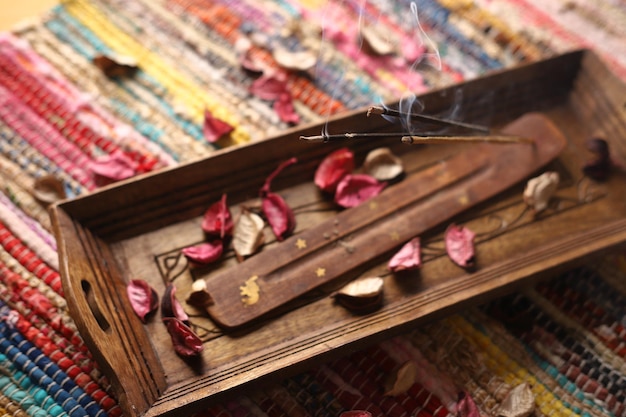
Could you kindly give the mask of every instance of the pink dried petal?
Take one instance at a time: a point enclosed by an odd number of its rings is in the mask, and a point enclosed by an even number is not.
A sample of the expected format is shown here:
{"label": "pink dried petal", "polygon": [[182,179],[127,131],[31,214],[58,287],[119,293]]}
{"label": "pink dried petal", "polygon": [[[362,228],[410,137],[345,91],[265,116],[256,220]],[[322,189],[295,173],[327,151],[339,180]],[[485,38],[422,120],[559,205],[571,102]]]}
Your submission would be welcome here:
{"label": "pink dried petal", "polygon": [[179,320],[184,323],[188,322],[189,318],[182,306],[176,297],[176,288],[173,284],[169,284],[166,288],[162,301],[161,311],[163,318],[175,318]]}
{"label": "pink dried petal", "polygon": [[234,130],[234,127],[224,121],[213,116],[209,110],[205,110],[204,116],[203,133],[204,137],[208,142],[213,143],[217,142],[220,138]]}
{"label": "pink dried petal", "polygon": [[205,265],[214,262],[220,258],[223,252],[223,242],[219,239],[214,239],[212,241],[184,248],[181,252],[190,262],[201,265]]}
{"label": "pink dried petal", "polygon": [[473,267],[475,259],[474,244],[475,233],[465,227],[452,224],[447,229],[445,233],[445,243],[448,256],[458,265],[465,268]]}
{"label": "pink dried petal", "polygon": [[232,215],[226,202],[227,196],[223,193],[221,200],[211,205],[207,210],[204,215],[201,227],[207,234],[214,235],[219,235],[222,239],[226,236],[232,234],[233,226],[234,225]]}
{"label": "pink dried petal", "polygon": [[279,96],[278,100],[275,101],[273,106],[274,110],[278,115],[281,121],[288,123],[295,124],[299,123],[300,119],[299,115],[296,113],[291,95],[288,93],[284,93]]}
{"label": "pink dried petal", "polygon": [[343,177],[355,170],[354,152],[347,148],[340,148],[326,156],[319,165],[315,173],[314,182],[322,191],[331,193],[335,192],[337,186]]}
{"label": "pink dried petal", "polygon": [[380,182],[371,176],[364,174],[349,174],[344,176],[337,186],[335,197],[335,202],[341,206],[347,208],[354,207],[380,194],[387,184],[386,182]]}
{"label": "pink dried petal", "polygon": [[164,318],[163,321],[166,325],[172,341],[175,351],[180,355],[184,357],[189,357],[198,355],[203,349],[203,344],[201,340],[189,327],[179,320],[175,318]]}
{"label": "pink dried petal", "polygon": [[96,178],[107,181],[117,181],[132,177],[137,173],[137,164],[121,150],[117,150],[112,153],[101,157],[90,163],[90,168]]}
{"label": "pink dried petal", "polygon": [[388,263],[388,269],[394,272],[405,270],[411,270],[421,268],[420,243],[419,237],[415,237],[404,245],[391,259]]}
{"label": "pink dried petal", "polygon": [[480,412],[477,406],[472,398],[469,393],[465,392],[459,392],[459,399],[457,403],[457,417],[481,417]]}
{"label": "pink dried petal", "polygon": [[288,90],[286,81],[286,77],[276,73],[269,75],[263,75],[255,80],[250,87],[250,92],[259,98],[265,100],[278,100],[282,94],[288,93]]}
{"label": "pink dried petal", "polygon": [[262,210],[275,235],[278,240],[282,240],[295,229],[295,217],[292,210],[281,196],[270,191],[271,181],[285,168],[297,162],[297,159],[294,157],[280,164],[275,171],[268,176],[260,192],[262,200]]}
{"label": "pink dried petal", "polygon": [[140,279],[135,279],[130,281],[127,287],[127,295],[134,311],[141,320],[145,322],[146,316],[157,310],[159,304],[157,292],[145,281]]}

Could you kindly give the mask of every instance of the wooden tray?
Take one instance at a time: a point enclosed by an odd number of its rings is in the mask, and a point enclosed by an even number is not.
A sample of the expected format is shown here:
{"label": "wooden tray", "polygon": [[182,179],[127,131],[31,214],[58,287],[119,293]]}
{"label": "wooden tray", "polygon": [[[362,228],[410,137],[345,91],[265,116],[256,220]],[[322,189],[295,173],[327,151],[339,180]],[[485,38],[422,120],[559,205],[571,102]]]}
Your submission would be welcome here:
{"label": "wooden tray", "polygon": [[[223,330],[204,314],[184,302],[194,279],[206,278],[236,264],[231,250],[213,267],[190,269],[179,250],[204,240],[200,225],[203,212],[225,192],[235,213],[241,204],[255,205],[265,177],[283,160],[296,155],[300,161],[275,180],[272,188],[296,210],[297,234],[340,212],[312,185],[313,174],[322,157],[342,145],[355,150],[358,166],[373,147],[388,146],[402,158],[410,172],[459,151],[458,147],[435,145],[419,147],[403,145],[397,140],[357,141],[338,144],[312,144],[297,140],[300,135],[318,135],[324,126],[311,126],[251,144],[223,150],[204,160],[127,181],[54,206],[51,211],[59,248],[61,271],[68,306],[80,332],[113,385],[126,416],[185,415],[257,383],[286,376],[335,355],[390,337],[419,323],[514,290],[577,263],[626,241],[626,182],[622,173],[615,173],[607,182],[597,183],[582,178],[581,166],[591,157],[584,144],[593,135],[608,140],[614,159],[623,164],[626,159],[625,88],[591,51],[578,51],[420,96],[428,113],[438,114],[460,105],[464,121],[499,127],[525,113],[539,110],[560,128],[569,143],[559,157],[544,169],[559,171],[562,183],[550,208],[535,218],[522,201],[523,181],[483,203],[452,218],[455,223],[466,225],[477,232],[477,269],[470,273],[454,265],[445,255],[441,238],[447,224],[438,225],[420,236],[424,247],[424,267],[418,272],[400,276],[386,275],[383,306],[371,314],[357,315],[336,304],[329,295],[342,284],[355,277],[387,274],[384,260],[379,259],[315,289],[260,320],[233,330]],[[204,341],[205,349],[199,360],[185,361],[175,354],[168,334],[158,315],[143,325],[127,303],[126,283],[133,278],[144,278],[162,295],[166,284],[172,281],[195,329]],[[397,131],[381,117],[366,118],[363,110],[332,119],[327,126],[330,133]],[[266,248],[279,245],[268,230]]]}

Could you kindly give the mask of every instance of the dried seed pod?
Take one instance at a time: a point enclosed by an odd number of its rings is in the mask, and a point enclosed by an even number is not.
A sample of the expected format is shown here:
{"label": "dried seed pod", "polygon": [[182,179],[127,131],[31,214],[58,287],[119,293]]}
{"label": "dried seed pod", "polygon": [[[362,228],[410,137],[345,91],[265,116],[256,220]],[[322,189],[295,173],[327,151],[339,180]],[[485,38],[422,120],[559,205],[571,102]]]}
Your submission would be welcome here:
{"label": "dried seed pod", "polygon": [[284,48],[275,48],[272,55],[277,63],[282,67],[289,70],[300,71],[306,71],[314,67],[317,61],[317,55],[309,50],[302,50],[293,52]]}
{"label": "dried seed pod", "polygon": [[415,237],[408,242],[392,257],[388,263],[388,269],[394,272],[417,269],[421,267],[420,241],[419,237]]}
{"label": "dried seed pod", "polygon": [[530,179],[527,184],[523,194],[523,198],[526,204],[530,206],[537,213],[538,213],[546,209],[551,199],[557,190],[559,182],[559,174],[556,172],[548,171],[537,177]]}
{"label": "dried seed pod", "polygon": [[418,371],[416,362],[411,361],[407,361],[397,370],[391,379],[387,381],[387,388],[384,395],[389,396],[397,396],[405,393],[414,385],[417,380]]}
{"label": "dried seed pod", "polygon": [[526,383],[522,383],[513,388],[507,395],[500,405],[497,411],[497,416],[506,417],[527,417],[532,414],[535,408],[535,398],[532,392],[530,385]]}
{"label": "dried seed pod", "polygon": [[458,226],[454,224],[450,224],[446,230],[444,239],[447,253],[451,260],[463,268],[472,268],[475,264],[475,258],[474,243],[475,233],[466,227],[462,226]]}
{"label": "dried seed pod", "polygon": [[234,225],[231,213],[226,201],[227,197],[226,194],[222,194],[221,200],[211,205],[204,214],[201,226],[205,233],[212,235],[219,235],[222,239],[226,236],[231,235]]}
{"label": "dried seed pod", "polygon": [[182,306],[176,297],[176,288],[173,284],[169,284],[166,288],[165,292],[162,299],[161,308],[161,313],[163,318],[175,318],[179,320],[184,323],[188,322],[189,318]]}
{"label": "dried seed pod", "polygon": [[191,328],[178,319],[169,317],[163,319],[171,338],[175,350],[180,356],[187,357],[197,356],[198,354],[202,352],[204,346],[200,338],[195,334]]}
{"label": "dried seed pod", "polygon": [[369,152],[365,159],[363,166],[364,171],[368,174],[380,181],[389,181],[397,178],[404,172],[404,168],[401,159],[391,152],[389,148],[384,147],[375,149]]}
{"label": "dried seed pod", "polygon": [[243,208],[234,225],[232,246],[235,252],[240,260],[255,253],[264,242],[264,236],[263,229],[265,224],[262,218],[255,213],[245,208]]}
{"label": "dried seed pod", "polygon": [[611,172],[613,163],[612,163],[610,155],[608,142],[603,139],[597,138],[593,138],[587,141],[587,149],[594,155],[593,159],[587,162],[583,167],[583,173],[587,176],[597,181],[605,181],[609,176]]}
{"label": "dried seed pod", "polygon": [[191,292],[186,300],[188,304],[201,308],[203,308],[212,304],[213,300],[210,294],[206,288],[206,282],[204,279],[200,279],[193,282]]}
{"label": "dried seed pod", "polygon": [[336,292],[332,295],[335,299],[339,303],[350,310],[357,312],[365,312],[373,310],[379,307],[383,298],[383,286],[384,282],[381,277],[367,277],[358,279],[349,283]]}
{"label": "dried seed pod", "polygon": [[262,200],[262,210],[264,215],[271,227],[274,234],[280,242],[287,236],[291,234],[295,228],[295,217],[292,210],[281,196],[270,191],[271,181],[285,168],[297,162],[297,159],[294,157],[280,164],[267,178],[260,192]]}
{"label": "dried seed pod", "polygon": [[204,113],[203,133],[204,137],[208,142],[213,143],[217,142],[221,138],[226,135],[230,133],[234,130],[234,127],[224,121],[213,116],[213,115],[207,108]]}
{"label": "dried seed pod", "polygon": [[374,178],[366,174],[349,174],[344,176],[337,186],[335,197],[335,202],[344,208],[354,207],[380,194],[387,184],[386,182],[380,182]]}
{"label": "dried seed pod", "polygon": [[180,252],[189,260],[192,265],[206,265],[216,261],[222,256],[223,250],[223,242],[219,239],[214,239],[209,242],[202,243],[197,245],[186,247]]}
{"label": "dried seed pod", "polygon": [[327,155],[318,166],[314,176],[314,183],[324,192],[334,193],[338,184],[344,176],[353,172],[355,168],[354,154],[349,148],[340,148]]}
{"label": "dried seed pod", "polygon": [[157,310],[159,303],[158,294],[146,281],[139,279],[134,279],[129,282],[127,286],[127,295],[134,311],[141,320],[145,322],[147,316]]}
{"label": "dried seed pod", "polygon": [[66,198],[67,196],[63,182],[58,178],[53,175],[46,175],[36,179],[34,182],[32,194],[39,202],[47,205]]}
{"label": "dried seed pod", "polygon": [[110,54],[112,55],[98,55],[93,59],[93,63],[108,77],[128,77],[134,75],[138,68],[138,62],[132,57]]}

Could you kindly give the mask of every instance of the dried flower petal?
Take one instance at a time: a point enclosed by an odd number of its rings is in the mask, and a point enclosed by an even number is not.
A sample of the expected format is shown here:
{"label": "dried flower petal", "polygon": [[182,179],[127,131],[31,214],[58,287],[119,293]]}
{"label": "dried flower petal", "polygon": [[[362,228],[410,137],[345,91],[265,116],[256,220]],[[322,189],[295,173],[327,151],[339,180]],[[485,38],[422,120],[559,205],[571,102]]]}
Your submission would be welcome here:
{"label": "dried flower petal", "polygon": [[504,399],[497,410],[497,416],[506,417],[527,417],[532,414],[535,408],[535,398],[530,386],[526,383],[522,383],[513,388]]}
{"label": "dried flower petal", "polygon": [[273,56],[276,62],[282,67],[289,70],[302,71],[308,70],[315,66],[318,56],[309,50],[291,51],[287,49],[278,47],[273,50]]}
{"label": "dried flower petal", "polygon": [[475,259],[474,244],[475,233],[466,227],[462,226],[458,226],[454,224],[450,224],[445,233],[445,243],[448,256],[458,265],[465,268],[470,268],[474,266]]}
{"label": "dried flower petal", "polygon": [[390,148],[378,148],[369,152],[365,159],[363,166],[364,171],[368,174],[380,181],[390,181],[400,176],[404,171],[403,165],[401,159],[391,152]]}
{"label": "dried flower petal", "polygon": [[583,173],[594,180],[603,181],[609,177],[613,165],[610,157],[609,146],[605,140],[598,138],[593,138],[587,141],[587,149],[594,154],[594,158],[583,166]]}
{"label": "dried flower petal", "polygon": [[466,392],[459,392],[459,399],[457,403],[457,417],[481,417],[480,412],[478,408],[470,394]]}
{"label": "dried flower petal", "polygon": [[394,272],[405,270],[411,270],[421,268],[420,240],[419,237],[415,237],[404,245],[391,259],[388,263],[388,269]]}
{"label": "dried flower petal", "polygon": [[211,241],[184,248],[181,252],[191,263],[199,265],[205,265],[216,261],[222,256],[223,250],[223,241],[219,239],[214,239]]}
{"label": "dried flower petal", "polygon": [[162,300],[161,311],[163,318],[176,318],[182,322],[187,323],[189,318],[182,306],[176,297],[176,288],[173,284],[169,284],[166,288],[164,295]]}
{"label": "dried flower petal", "polygon": [[33,196],[40,202],[46,204],[51,204],[67,197],[63,181],[53,175],[46,175],[36,179],[33,188]]}
{"label": "dried flower petal", "polygon": [[370,412],[363,410],[351,410],[349,411],[341,412],[340,417],[372,417],[372,415]]}
{"label": "dried flower petal", "polygon": [[536,213],[543,211],[547,208],[550,200],[552,198],[558,187],[559,181],[559,173],[550,171],[529,180],[523,194],[523,198],[527,205],[533,208]]}
{"label": "dried flower petal", "polygon": [[388,55],[393,54],[396,50],[396,45],[388,38],[383,35],[380,30],[373,26],[362,26],[360,29],[360,34],[364,44],[364,49],[369,53],[379,55]]}
{"label": "dried flower petal", "polygon": [[193,282],[191,292],[187,299],[187,303],[197,307],[203,308],[213,303],[213,300],[210,294],[207,290],[206,286],[206,282],[204,279],[200,279]]}
{"label": "dried flower petal", "polygon": [[221,200],[211,205],[207,210],[204,215],[201,227],[208,235],[218,235],[223,239],[224,237],[232,234],[233,226],[233,221],[232,216],[226,201],[227,197],[226,194],[222,194]]}
{"label": "dried flower petal", "polygon": [[349,148],[340,148],[326,156],[319,165],[315,173],[314,180],[315,183],[322,191],[327,192],[334,193],[338,184],[344,176],[353,172],[355,168],[354,154]]}
{"label": "dried flower petal", "polygon": [[243,208],[234,225],[232,246],[238,257],[242,259],[255,253],[264,241],[264,236],[263,229],[265,224],[262,218],[255,213],[245,208]]}
{"label": "dried flower petal", "polygon": [[271,227],[274,234],[280,242],[288,235],[292,233],[295,228],[295,217],[291,209],[280,195],[271,192],[270,188],[272,180],[287,167],[297,162],[297,158],[293,157],[279,165],[267,178],[260,192],[262,200],[262,210],[267,220]]}
{"label": "dried flower petal", "polygon": [[367,200],[376,196],[386,187],[387,183],[385,182],[380,182],[374,178],[366,174],[349,174],[344,176],[337,186],[335,197],[335,202],[341,206],[347,208],[356,206]]}
{"label": "dried flower petal", "polygon": [[300,120],[300,116],[296,113],[291,94],[287,93],[282,93],[279,97],[274,103],[273,107],[275,112],[277,113],[281,121],[292,124],[297,124]]}
{"label": "dried flower petal", "polygon": [[181,321],[175,318],[164,318],[163,321],[166,325],[172,341],[175,351],[180,355],[184,357],[190,357],[195,356],[202,352],[204,346],[200,338],[186,325]]}
{"label": "dried flower petal", "polygon": [[204,114],[203,133],[204,137],[208,142],[213,143],[217,142],[221,137],[230,133],[234,130],[234,127],[224,121],[213,116],[213,115],[209,110],[205,110]]}
{"label": "dried flower petal", "polygon": [[139,279],[134,279],[129,282],[127,286],[127,295],[134,311],[141,320],[145,322],[147,316],[158,309],[159,302],[157,293],[146,281]]}
{"label": "dried flower petal", "polygon": [[259,98],[265,100],[278,100],[282,94],[289,93],[286,82],[286,77],[282,76],[280,72],[279,74],[263,75],[255,80],[250,87],[250,92]]}
{"label": "dried flower petal", "polygon": [[345,307],[356,312],[364,312],[372,310],[376,308],[381,304],[383,297],[383,286],[384,282],[382,278],[378,277],[367,277],[358,279],[349,283],[333,294],[334,298]]}
{"label": "dried flower petal", "polygon": [[112,153],[101,157],[90,163],[90,168],[97,180],[98,179],[105,182],[117,181],[129,178],[133,176],[137,173],[137,164],[130,157],[120,150],[117,150]]}
{"label": "dried flower petal", "polygon": [[93,59],[93,63],[108,77],[125,77],[134,75],[138,68],[138,63],[134,58],[120,55],[98,55]]}
{"label": "dried flower petal", "polygon": [[386,382],[388,387],[384,395],[389,396],[397,396],[405,393],[414,385],[417,380],[418,371],[416,362],[411,361],[407,361],[397,370],[391,379]]}

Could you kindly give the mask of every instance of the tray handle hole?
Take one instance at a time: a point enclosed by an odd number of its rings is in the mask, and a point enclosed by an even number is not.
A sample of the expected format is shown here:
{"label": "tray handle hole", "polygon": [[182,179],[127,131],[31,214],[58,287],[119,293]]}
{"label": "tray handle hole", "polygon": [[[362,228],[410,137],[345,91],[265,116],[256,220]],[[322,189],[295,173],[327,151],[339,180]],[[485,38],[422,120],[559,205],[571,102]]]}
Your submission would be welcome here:
{"label": "tray handle hole", "polygon": [[103,331],[107,331],[110,329],[110,325],[104,316],[99,307],[95,296],[90,283],[86,280],[81,280],[81,286],[87,302],[89,308],[91,312],[99,326]]}

